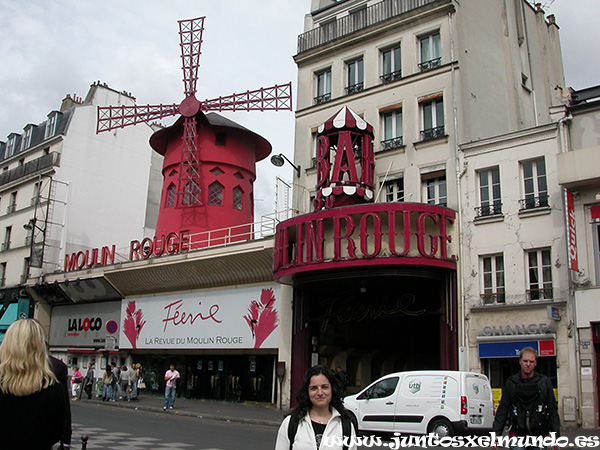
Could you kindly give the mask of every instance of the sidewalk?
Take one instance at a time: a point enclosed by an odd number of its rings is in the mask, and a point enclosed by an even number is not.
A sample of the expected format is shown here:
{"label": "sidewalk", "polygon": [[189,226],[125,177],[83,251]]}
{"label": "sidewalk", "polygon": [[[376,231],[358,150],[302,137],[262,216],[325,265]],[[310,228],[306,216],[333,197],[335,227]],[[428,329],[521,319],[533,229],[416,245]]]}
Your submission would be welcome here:
{"label": "sidewalk", "polygon": [[282,411],[273,405],[264,403],[244,402],[239,403],[211,400],[176,398],[173,410],[163,411],[164,396],[141,395],[137,401],[129,401],[118,400],[114,402],[104,402],[94,396],[92,400],[87,400],[84,395],[83,399],[76,402],[89,403],[107,406],[142,410],[167,414],[173,414],[206,419],[245,423],[278,427],[287,411]]}
{"label": "sidewalk", "polygon": [[[211,400],[176,398],[174,410],[163,411],[164,396],[141,395],[139,400],[130,402],[119,400],[112,402],[103,402],[98,398],[78,400],[84,403],[91,403],[113,407],[136,409],[167,414],[172,414],[198,418],[279,427],[283,418],[288,411],[279,409],[273,405],[264,403],[243,402],[239,403]],[[586,429],[577,428],[569,429],[564,428],[561,434],[566,437],[572,442],[576,436],[600,436],[600,428]]]}

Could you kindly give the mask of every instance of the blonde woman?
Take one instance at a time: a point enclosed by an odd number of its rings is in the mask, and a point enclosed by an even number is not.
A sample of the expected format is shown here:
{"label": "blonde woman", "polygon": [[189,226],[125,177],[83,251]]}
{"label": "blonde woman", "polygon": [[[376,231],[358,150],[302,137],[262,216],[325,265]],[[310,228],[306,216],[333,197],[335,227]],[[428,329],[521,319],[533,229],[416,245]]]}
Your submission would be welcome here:
{"label": "blonde woman", "polygon": [[23,319],[15,322],[9,327],[0,348],[0,422],[4,431],[1,438],[3,448],[18,448],[34,450],[48,450],[61,439],[67,406],[64,390],[51,370],[42,327],[35,319]]}

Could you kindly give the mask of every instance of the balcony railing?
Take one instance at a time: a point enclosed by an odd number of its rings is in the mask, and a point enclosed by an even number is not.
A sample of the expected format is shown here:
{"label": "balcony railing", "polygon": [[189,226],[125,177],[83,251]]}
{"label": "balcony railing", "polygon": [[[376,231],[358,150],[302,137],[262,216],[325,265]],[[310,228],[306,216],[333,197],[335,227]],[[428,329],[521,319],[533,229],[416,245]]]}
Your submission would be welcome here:
{"label": "balcony railing", "polygon": [[437,127],[421,131],[421,139],[424,141],[436,139],[445,136],[445,127],[443,126],[439,126],[441,127]]}
{"label": "balcony railing", "polygon": [[59,165],[60,157],[60,153],[52,152],[24,164],[23,165],[4,172],[0,173],[0,186],[6,184],[50,167]]}
{"label": "balcony railing", "polygon": [[301,34],[298,38],[298,54],[339,39],[366,28],[381,23],[408,12],[436,2],[441,0],[384,0],[367,8],[359,14],[351,14]]}
{"label": "balcony railing", "polygon": [[364,88],[364,84],[365,83],[362,82],[346,87],[346,93],[349,95],[362,91]]}
{"label": "balcony railing", "polygon": [[527,290],[527,301],[549,300],[553,299],[553,287],[537,289],[531,289]]}
{"label": "balcony railing", "polygon": [[492,204],[483,205],[479,207],[475,207],[476,216],[477,218],[490,216],[494,215],[498,215],[502,214],[502,206],[501,202],[494,201]]}
{"label": "balcony railing", "polygon": [[325,94],[315,97],[315,105],[319,105],[330,101],[331,99],[331,95],[332,94],[328,93],[326,94]]}
{"label": "balcony railing", "polygon": [[521,211],[539,208],[548,207],[548,194],[542,194],[536,197],[532,196],[528,196],[524,199],[519,200],[520,208]]}
{"label": "balcony railing", "polygon": [[419,66],[420,72],[425,72],[436,68],[441,66],[441,57],[437,58],[419,63]]}
{"label": "balcony railing", "polygon": [[483,305],[496,304],[504,304],[505,302],[505,293],[503,292],[499,292],[495,293],[485,293],[480,295],[481,299]]}
{"label": "balcony railing", "polygon": [[384,74],[380,76],[380,77],[382,84],[385,84],[390,83],[394,81],[399,80],[402,78],[402,74],[401,70],[400,70]]}
{"label": "balcony railing", "polygon": [[401,136],[382,141],[381,142],[381,151],[385,151],[390,150],[404,146],[403,145],[403,137]]}
{"label": "balcony railing", "polygon": [[0,251],[5,251],[10,249],[10,245],[11,243],[10,241],[6,241],[2,243],[0,247]]}

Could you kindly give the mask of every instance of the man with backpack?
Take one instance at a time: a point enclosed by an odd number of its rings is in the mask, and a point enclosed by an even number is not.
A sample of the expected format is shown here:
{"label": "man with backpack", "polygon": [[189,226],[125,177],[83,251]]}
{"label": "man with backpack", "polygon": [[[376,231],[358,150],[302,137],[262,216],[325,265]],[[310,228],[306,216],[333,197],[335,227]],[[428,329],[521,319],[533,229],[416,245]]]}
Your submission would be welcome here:
{"label": "man with backpack", "polygon": [[[548,377],[534,371],[537,364],[537,351],[530,347],[525,347],[520,351],[519,363],[521,367],[520,372],[509,377],[502,391],[502,397],[497,410],[493,426],[493,430],[497,435],[501,435],[508,419],[510,425],[509,436],[530,436],[539,437],[548,436],[550,432],[555,432],[557,437],[560,435],[560,422],[557,405],[552,384]],[[514,450],[522,447],[513,446]]]}

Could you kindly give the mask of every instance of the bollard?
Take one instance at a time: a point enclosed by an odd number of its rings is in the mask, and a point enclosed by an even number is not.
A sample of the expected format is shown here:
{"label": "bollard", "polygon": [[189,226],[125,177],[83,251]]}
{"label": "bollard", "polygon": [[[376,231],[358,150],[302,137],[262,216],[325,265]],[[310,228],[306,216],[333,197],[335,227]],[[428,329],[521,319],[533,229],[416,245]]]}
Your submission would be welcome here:
{"label": "bollard", "polygon": [[87,435],[82,435],[81,438],[82,445],[81,449],[84,450],[86,450],[87,446],[88,439],[89,439]]}

